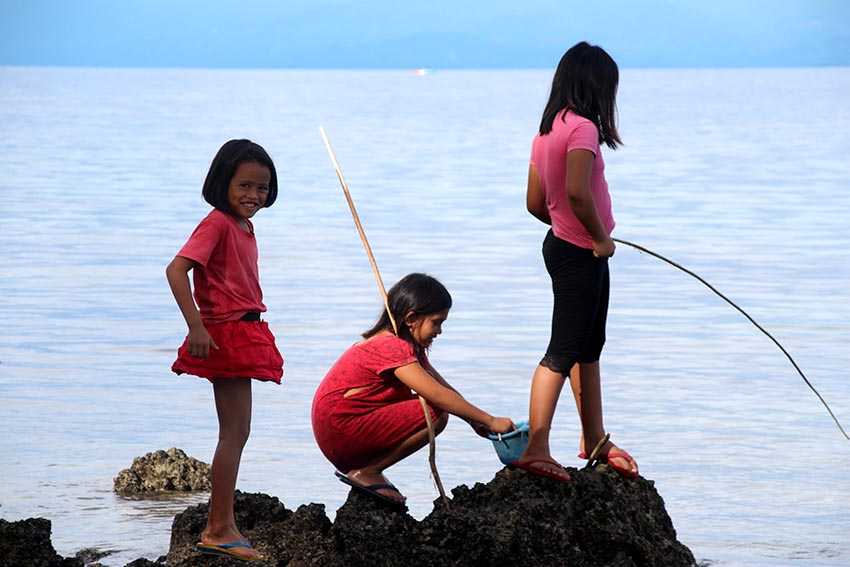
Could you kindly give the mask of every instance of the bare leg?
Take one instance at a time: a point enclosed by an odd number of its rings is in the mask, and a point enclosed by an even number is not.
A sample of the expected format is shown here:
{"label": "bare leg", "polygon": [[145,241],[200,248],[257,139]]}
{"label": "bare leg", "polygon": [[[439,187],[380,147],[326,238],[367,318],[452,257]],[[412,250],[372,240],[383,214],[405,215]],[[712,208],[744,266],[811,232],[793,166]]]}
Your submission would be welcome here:
{"label": "bare leg", "polygon": [[[209,544],[219,544],[244,541],[245,539],[237,528],[234,516],[234,493],[243,448],[249,436],[251,419],[252,402],[251,379],[214,379],[213,385],[219,424],[219,438],[212,464],[210,507],[207,523],[200,541]],[[235,547],[230,551],[246,558],[260,557],[260,553],[253,549]]]}
{"label": "bare leg", "polygon": [[[428,429],[425,427],[395,446],[387,453],[381,456],[375,461],[360,468],[349,471],[347,477],[352,481],[364,486],[368,486],[376,484],[390,484],[383,475],[384,470],[416,452],[427,445],[429,441]],[[444,413],[432,421],[435,429],[435,434],[442,433],[448,421],[448,414]],[[378,489],[377,492],[399,502],[405,502],[406,498],[396,490],[388,489]]]}
{"label": "bare leg", "polygon": [[[585,454],[593,450],[605,434],[603,418],[600,363],[597,361],[592,363],[582,363],[574,365],[570,374],[570,382],[582,427],[582,437],[579,449]],[[632,459],[617,457],[611,459],[620,467],[634,472],[638,471],[637,463]],[[610,440],[600,453],[600,457],[607,458],[608,453],[617,448]]]}
{"label": "bare leg", "polygon": [[[564,375],[538,364],[533,377],[530,397],[529,416],[529,443],[518,461],[522,463],[534,459],[541,459],[545,461],[554,461],[550,451],[549,436],[554,415],[562,388],[565,382]],[[555,462],[537,462],[531,466],[568,480],[569,476],[563,468],[558,466]]]}

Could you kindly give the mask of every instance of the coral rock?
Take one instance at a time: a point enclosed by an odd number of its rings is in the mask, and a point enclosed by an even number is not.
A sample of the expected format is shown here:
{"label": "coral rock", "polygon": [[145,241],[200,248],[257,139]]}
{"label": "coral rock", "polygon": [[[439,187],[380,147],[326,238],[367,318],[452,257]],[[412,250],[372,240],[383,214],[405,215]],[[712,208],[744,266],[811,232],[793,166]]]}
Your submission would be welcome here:
{"label": "coral rock", "polygon": [[122,470],[114,480],[114,491],[120,494],[135,494],[151,492],[178,491],[210,491],[210,465],[187,456],[181,449],[172,448],[167,451],[159,450],[134,459],[132,466],[128,469]]}

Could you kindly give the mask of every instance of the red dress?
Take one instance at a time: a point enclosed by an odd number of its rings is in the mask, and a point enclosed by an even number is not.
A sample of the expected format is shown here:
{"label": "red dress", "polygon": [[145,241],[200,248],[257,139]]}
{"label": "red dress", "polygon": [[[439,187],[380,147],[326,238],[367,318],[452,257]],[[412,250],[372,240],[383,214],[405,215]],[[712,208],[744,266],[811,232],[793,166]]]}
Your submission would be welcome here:
{"label": "red dress", "polygon": [[[394,369],[416,362],[428,364],[424,354],[420,360],[409,343],[390,334],[376,336],[352,346],[340,357],[324,378],[314,396],[312,411],[313,432],[319,448],[332,464],[343,473],[366,466],[415,433],[427,427],[419,397],[394,375]],[[431,407],[431,416],[434,420],[445,411]],[[348,398],[343,395],[354,387],[364,389]]]}
{"label": "red dress", "polygon": [[193,270],[194,297],[205,327],[219,349],[211,349],[207,360],[195,357],[188,353],[186,340],[178,350],[178,357],[171,370],[178,374],[186,373],[206,378],[250,378],[281,383],[283,360],[275,344],[275,339],[266,322],[239,320],[247,313],[260,313],[266,311],[259,282],[257,246],[252,224],[247,220],[249,231],[242,230],[234,217],[215,208],[202,220],[178,254],[200,264]]}

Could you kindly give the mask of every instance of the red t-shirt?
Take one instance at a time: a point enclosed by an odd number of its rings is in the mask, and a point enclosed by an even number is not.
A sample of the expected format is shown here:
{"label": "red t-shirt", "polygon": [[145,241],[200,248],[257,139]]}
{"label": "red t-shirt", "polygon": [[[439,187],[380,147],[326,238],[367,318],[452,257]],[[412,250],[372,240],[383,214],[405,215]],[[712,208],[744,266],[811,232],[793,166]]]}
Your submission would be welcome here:
{"label": "red t-shirt", "polygon": [[[338,402],[350,406],[345,412],[356,413],[361,410],[367,414],[370,406],[383,405],[401,400],[417,399],[416,395],[394,375],[394,369],[419,361],[411,345],[406,341],[390,334],[373,337],[351,346],[336,362],[328,372],[316,392],[314,398],[314,409],[328,405],[332,406]],[[361,392],[344,399],[345,392],[355,388],[363,388]]]}
{"label": "red t-shirt", "polygon": [[266,308],[262,301],[263,297],[259,283],[258,262],[258,250],[252,224],[246,218],[250,231],[240,229],[236,218],[217,209],[213,209],[200,223],[177,255],[197,262],[199,266],[193,268],[194,297],[205,325],[237,320],[248,312],[265,312]]}

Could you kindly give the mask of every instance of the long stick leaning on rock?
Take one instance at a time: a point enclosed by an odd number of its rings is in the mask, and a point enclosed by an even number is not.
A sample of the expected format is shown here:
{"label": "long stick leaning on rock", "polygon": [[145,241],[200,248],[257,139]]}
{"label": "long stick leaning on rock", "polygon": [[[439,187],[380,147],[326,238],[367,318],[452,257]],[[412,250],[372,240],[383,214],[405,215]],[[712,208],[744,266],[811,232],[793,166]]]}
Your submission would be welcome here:
{"label": "long stick leaning on rock", "polygon": [[[389,306],[387,294],[376,262],[362,226],[348,188],[324,127],[320,125],[319,129],[343,190],[357,229],[371,264],[373,272],[387,312],[395,334],[398,335],[398,327]],[[420,394],[419,399],[423,409],[428,429],[429,445],[429,462],[434,480],[444,504],[448,508],[449,504],[437,470],[435,458],[435,432],[427,402]]]}

